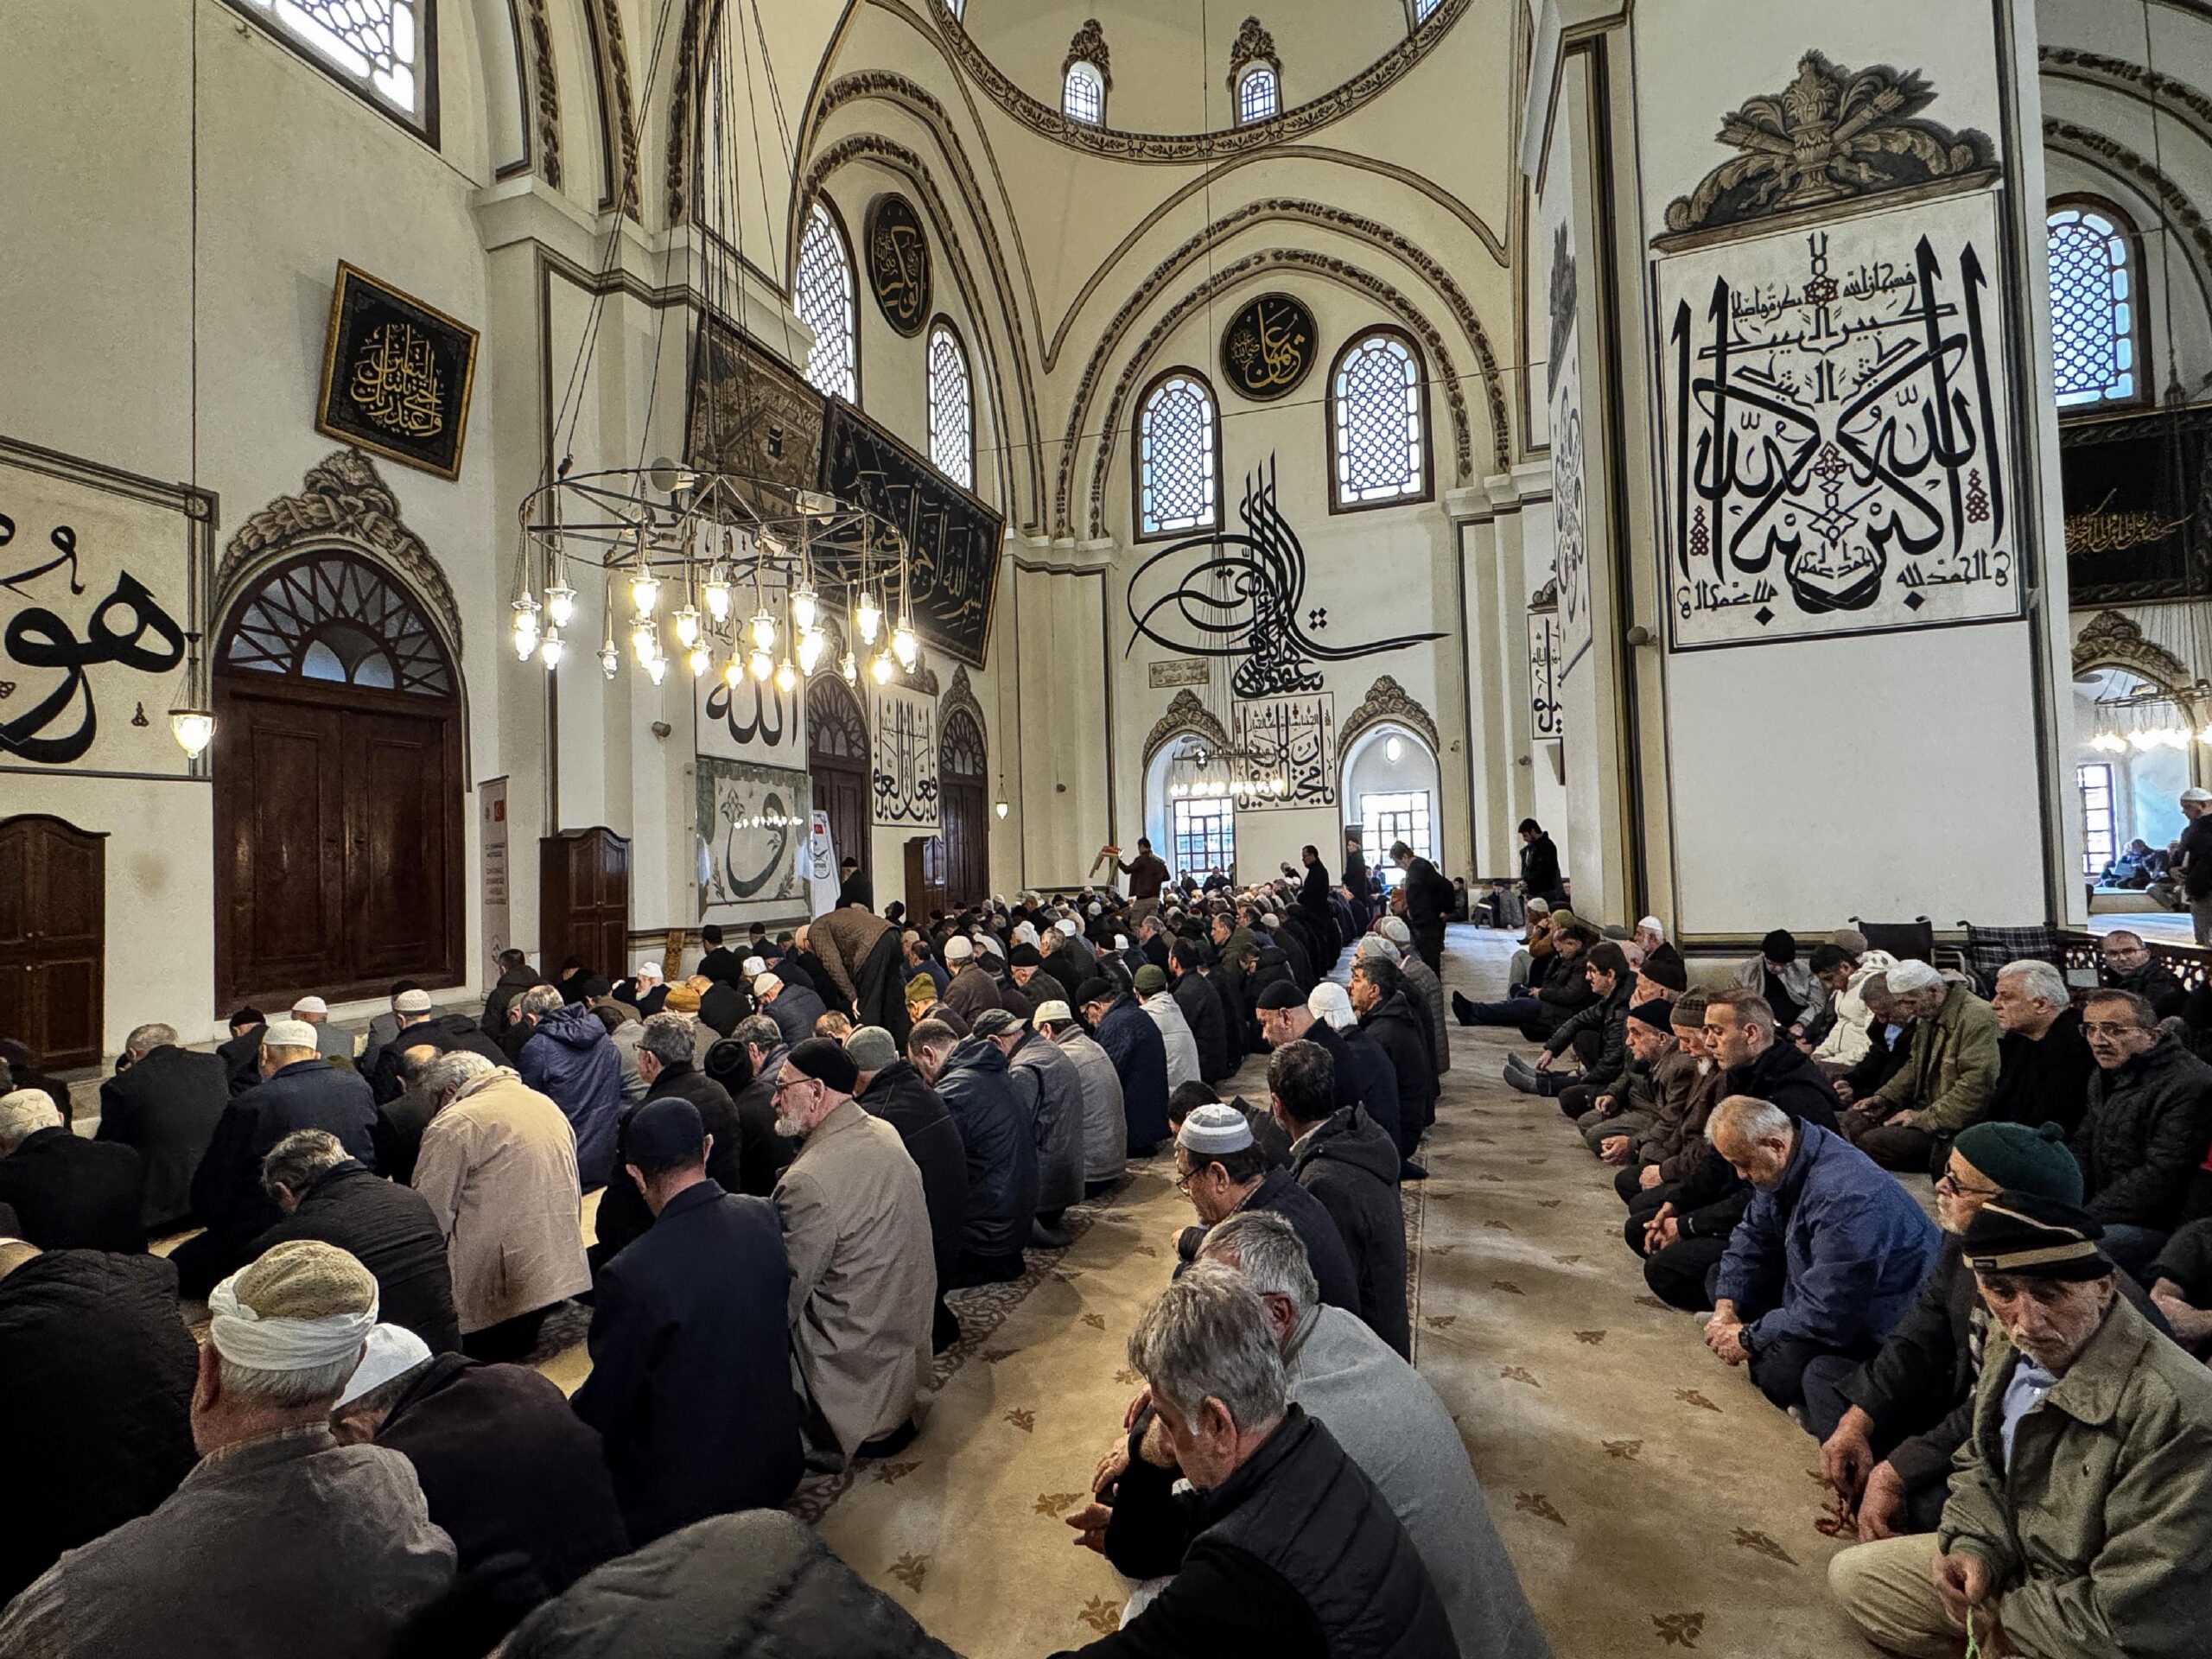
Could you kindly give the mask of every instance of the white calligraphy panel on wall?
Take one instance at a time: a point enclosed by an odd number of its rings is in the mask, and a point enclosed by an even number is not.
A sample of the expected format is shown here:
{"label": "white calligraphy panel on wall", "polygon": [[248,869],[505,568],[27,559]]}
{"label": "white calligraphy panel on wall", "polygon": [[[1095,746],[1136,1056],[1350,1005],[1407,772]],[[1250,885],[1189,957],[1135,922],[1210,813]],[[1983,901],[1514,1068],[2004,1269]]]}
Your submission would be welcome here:
{"label": "white calligraphy panel on wall", "polygon": [[1553,657],[1557,678],[1563,680],[1587,652],[1592,639],[1590,571],[1580,363],[1579,286],[1571,225],[1564,220],[1555,229],[1548,301],[1548,385],[1554,480],[1554,574],[1557,592],[1556,638]]}
{"label": "white calligraphy panel on wall", "polygon": [[190,777],[194,766],[169,733],[168,712],[184,698],[189,634],[202,632],[213,512],[208,498],[0,439],[0,770],[40,772],[69,771],[153,777]]}
{"label": "white calligraphy panel on wall", "polygon": [[1653,280],[1659,308],[1667,572],[1673,646],[1679,650],[2012,618],[2020,612],[2003,305],[1993,276],[2000,265],[1996,197],[1980,191],[1669,254],[1655,261]]}
{"label": "white calligraphy panel on wall", "polygon": [[[1336,805],[1338,800],[1336,727],[1332,693],[1235,702],[1231,709],[1232,747],[1248,757],[1234,763],[1240,780],[1255,785],[1249,801],[1240,800],[1239,810],[1278,810]],[[1263,786],[1270,776],[1281,776],[1286,787],[1278,794]]]}
{"label": "white calligraphy panel on wall", "polygon": [[1541,741],[1563,739],[1556,671],[1560,652],[1560,635],[1557,612],[1552,608],[1532,609],[1527,616],[1531,741]]}
{"label": "white calligraphy panel on wall", "polygon": [[935,831],[939,821],[938,748],[935,698],[921,691],[895,685],[876,687],[873,692],[873,813],[875,824],[924,831]]}
{"label": "white calligraphy panel on wall", "polygon": [[696,770],[697,836],[695,845],[700,911],[703,918],[723,907],[804,902],[805,891],[801,855],[810,829],[811,780],[808,773],[702,756]]}
{"label": "white calligraphy panel on wall", "polygon": [[805,770],[807,753],[804,728],[804,683],[800,680],[788,693],[779,690],[772,678],[764,682],[746,675],[734,689],[719,673],[710,673],[694,681],[697,753],[706,755],[750,761],[759,765]]}

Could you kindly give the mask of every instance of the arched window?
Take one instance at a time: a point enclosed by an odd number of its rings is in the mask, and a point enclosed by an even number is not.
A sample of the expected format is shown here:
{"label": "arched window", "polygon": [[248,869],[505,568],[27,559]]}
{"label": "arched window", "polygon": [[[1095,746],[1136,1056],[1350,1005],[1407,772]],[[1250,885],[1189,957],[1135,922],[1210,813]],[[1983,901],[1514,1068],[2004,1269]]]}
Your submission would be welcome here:
{"label": "arched window", "polygon": [[1441,0],[1408,0],[1411,26],[1416,28],[1426,22],[1441,3]]}
{"label": "arched window", "polygon": [[1253,63],[1243,69],[1236,83],[1236,118],[1239,124],[1249,124],[1268,120],[1278,113],[1280,104],[1279,80],[1274,68],[1265,63]]}
{"label": "arched window", "polygon": [[1212,528],[1219,524],[1217,405],[1209,385],[1193,372],[1178,368],[1159,378],[1141,401],[1135,435],[1137,535],[1151,537]]}
{"label": "arched window", "polygon": [[435,141],[435,114],[428,92],[435,79],[429,72],[433,47],[428,27],[433,11],[423,0],[231,0],[232,4],[362,96]]}
{"label": "arched window", "polygon": [[2136,320],[2140,308],[2134,229],[2111,204],[2084,198],[2055,204],[2046,217],[2056,398],[2062,409],[2110,402],[2135,402],[2144,395],[2137,363]]}
{"label": "arched window", "polygon": [[1064,113],[1071,120],[1092,125],[1103,124],[1105,81],[1096,66],[1084,60],[1069,65],[1065,73],[1063,102]]}
{"label": "arched window", "polygon": [[1423,374],[1421,362],[1412,342],[1395,329],[1374,329],[1357,337],[1340,353],[1332,371],[1330,392],[1333,505],[1338,510],[1391,504],[1427,496],[1428,480],[1423,420]]}
{"label": "arched window", "polygon": [[971,385],[965,352],[952,326],[941,317],[931,325],[928,338],[929,436],[932,461],[942,474],[963,486],[973,488],[975,474]]}
{"label": "arched window", "polygon": [[416,603],[368,563],[341,553],[311,554],[278,567],[236,608],[217,659],[220,668],[439,698],[455,696],[454,678],[444,649]]}
{"label": "arched window", "polygon": [[795,309],[814,334],[804,376],[818,391],[857,404],[857,360],[853,268],[847,238],[825,202],[817,198],[810,209],[798,259]]}

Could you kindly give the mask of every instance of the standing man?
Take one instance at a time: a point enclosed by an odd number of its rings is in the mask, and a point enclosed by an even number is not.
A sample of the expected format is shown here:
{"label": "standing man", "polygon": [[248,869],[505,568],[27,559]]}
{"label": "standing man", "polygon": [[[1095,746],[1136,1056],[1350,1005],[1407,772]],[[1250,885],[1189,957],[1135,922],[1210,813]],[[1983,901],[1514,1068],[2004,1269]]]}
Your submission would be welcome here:
{"label": "standing man", "polygon": [[1555,843],[1533,817],[1522,820],[1518,826],[1522,887],[1527,898],[1541,898],[1553,904],[1560,902],[1561,868]]}
{"label": "standing man", "polygon": [[572,1401],[577,1414],[600,1432],[631,1541],[639,1546],[707,1516],[745,1509],[780,1507],[792,1494],[803,1470],[799,1408],[788,1365],[786,1309],[791,1275],[776,1208],[769,1199],[729,1193],[705,1171],[711,1140],[690,1101],[665,1096],[637,1107],[625,1127],[623,1179],[635,1184],[654,1219],[648,1230],[613,1256],[598,1274],[588,1344],[593,1370]]}
{"label": "standing man", "polygon": [[1344,839],[1344,853],[1342,871],[1343,887],[1349,897],[1357,931],[1363,932],[1373,919],[1369,887],[1370,875],[1363,855],[1362,834],[1357,829],[1347,830]]}
{"label": "standing man", "polygon": [[847,903],[810,922],[807,937],[834,985],[851,1001],[855,1025],[877,1025],[891,1032],[895,1041],[902,1046],[910,1027],[904,997],[903,947],[898,930],[864,907]]}
{"label": "standing man", "polygon": [[2188,821],[2176,845],[2177,877],[2162,885],[2157,895],[2170,906],[2184,902],[2190,916],[2196,944],[2212,944],[2212,791],[2192,786],[2179,796],[2179,808]]}
{"label": "standing man", "polygon": [[1137,843],[1138,855],[1132,862],[1121,862],[1119,845],[1108,845],[1101,849],[1101,857],[1112,859],[1118,871],[1129,877],[1131,924],[1158,908],[1159,894],[1167,880],[1168,871],[1165,862],[1155,855],[1149,838],[1141,837]]}
{"label": "standing man", "polygon": [[1452,906],[1453,895],[1451,885],[1429,859],[1416,856],[1409,844],[1399,840],[1391,847],[1391,860],[1404,874],[1403,887],[1406,921],[1412,935],[1414,948],[1430,968],[1440,973],[1446,922]]}

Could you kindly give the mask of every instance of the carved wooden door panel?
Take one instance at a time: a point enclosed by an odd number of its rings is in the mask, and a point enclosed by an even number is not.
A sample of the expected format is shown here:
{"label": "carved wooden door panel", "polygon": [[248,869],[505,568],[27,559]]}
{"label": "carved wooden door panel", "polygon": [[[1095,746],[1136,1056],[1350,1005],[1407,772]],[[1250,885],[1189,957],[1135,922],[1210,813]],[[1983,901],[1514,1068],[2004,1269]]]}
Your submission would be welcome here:
{"label": "carved wooden door panel", "polygon": [[105,837],[41,814],[0,820],[0,1029],[28,1044],[41,1069],[54,1071],[98,1065],[103,1051],[105,934]]}

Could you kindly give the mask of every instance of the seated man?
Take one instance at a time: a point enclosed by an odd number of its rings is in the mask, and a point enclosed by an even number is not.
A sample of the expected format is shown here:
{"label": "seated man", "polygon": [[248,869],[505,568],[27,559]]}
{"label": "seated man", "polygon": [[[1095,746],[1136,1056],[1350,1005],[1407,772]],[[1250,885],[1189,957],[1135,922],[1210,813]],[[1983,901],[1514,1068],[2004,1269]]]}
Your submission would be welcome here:
{"label": "seated man", "polygon": [[1868,1013],[1867,1046],[1859,1060],[1847,1067],[1822,1059],[1822,1070],[1832,1077],[1834,1094],[1845,1103],[1873,1096],[1902,1068],[1909,1054],[1911,1021],[1899,1014],[1897,1000],[1889,990],[1886,969],[1861,981],[1859,992]]}
{"label": "seated man", "polygon": [[2082,1025],[2098,1069],[2090,1079],[2084,1115],[2069,1143],[2083,1173],[2087,1211],[2101,1226],[2103,1252],[2125,1271],[2138,1275],[2155,1259],[2168,1236],[2181,1221],[2190,1184],[2212,1141],[2212,1070],[2188,1052],[2174,1034],[2160,1030],[2150,1004],[2131,991],[2098,991],[2086,999]]}
{"label": "seated man", "polygon": [[1440,977],[1414,947],[1409,926],[1400,916],[1389,914],[1375,924],[1375,933],[1392,944],[1409,1000],[1425,1014],[1436,1070],[1440,1075],[1450,1070],[1445,995]]}
{"label": "seated man", "polygon": [[780,974],[770,971],[756,977],[752,985],[753,995],[765,1014],[776,1023],[787,1046],[812,1038],[817,1020],[829,1009],[818,993],[794,979],[790,982]]}
{"label": "seated man", "polygon": [[1039,1248],[1064,1248],[1071,1239],[1061,1225],[1066,1208],[1082,1198],[1084,1180],[1083,1130],[1084,1103],[1083,1078],[1073,1059],[1027,1022],[1001,1009],[986,1011],[975,1023],[975,1038],[996,1046],[1008,1062],[1004,1076],[1032,1132],[1038,1173],[1035,1218],[1029,1242]]}
{"label": "seated man", "polygon": [[2078,1127],[2095,1062],[2082,1035],[2081,1018],[2072,1007],[2070,989],[2056,967],[2038,959],[2010,963],[1999,970],[1990,1006],[2004,1032],[1999,1044],[1999,1071],[1987,1115],[1989,1121],[2033,1125],[2055,1122],[2068,1135]]}
{"label": "seated man", "polygon": [[932,1308],[932,1348],[940,1353],[959,1338],[958,1322],[944,1302],[944,1294],[956,1281],[966,1215],[968,1176],[964,1144],[942,1097],[926,1084],[915,1065],[900,1055],[887,1028],[861,1026],[842,1041],[857,1070],[854,1098],[868,1114],[893,1126],[922,1179],[938,1292]]}
{"label": "seated man", "polygon": [[1794,1120],[1777,1105],[1738,1095],[1721,1101],[1707,1126],[1713,1145],[1756,1192],[1717,1269],[1715,1307],[1706,1326],[1706,1343],[1717,1357],[1732,1365],[1748,1363],[1752,1381],[1772,1403],[1785,1408],[1803,1406],[1805,1368],[1824,1354],[1859,1360],[1871,1357],[1906,1306],[1936,1255],[1938,1233],[1913,1198],[1840,1137],[1816,1124]]}
{"label": "seated man", "polygon": [[1454,1016],[1459,1025],[1516,1027],[1529,1041],[1541,1041],[1549,1037],[1561,1021],[1598,1000],[1586,980],[1581,954],[1601,937],[1594,930],[1569,915],[1554,918],[1551,932],[1552,950],[1530,968],[1538,976],[1527,993],[1495,1002],[1477,1003],[1455,990],[1451,999]]}
{"label": "seated man", "polygon": [[1361,1311],[1359,1281],[1344,1238],[1329,1211],[1285,1167],[1271,1166],[1243,1112],[1235,1105],[1216,1103],[1194,1106],[1175,1133],[1176,1184],[1190,1202],[1200,1224],[1183,1230],[1177,1250],[1183,1264],[1193,1261],[1205,1230],[1232,1215],[1248,1211],[1278,1212],[1294,1226],[1305,1245],[1324,1301],[1357,1315]]}
{"label": "seated man", "polygon": [[174,1267],[160,1256],[74,1249],[43,1253],[21,1239],[0,1238],[0,1421],[16,1425],[7,1452],[8,1501],[0,1502],[0,1607],[68,1551],[150,1511],[170,1495],[196,1460],[189,1419],[198,1351],[178,1311]]}
{"label": "seated man", "polygon": [[1688,1178],[1709,1148],[1703,1132],[1712,1109],[1725,1094],[1722,1070],[1707,1045],[1703,1027],[1708,995],[1701,990],[1688,991],[1672,1006],[1669,1026],[1675,1052],[1661,1058],[1652,1069],[1654,1106],[1649,1128],[1631,1137],[1600,1136],[1596,1148],[1609,1162],[1618,1159],[1623,1149],[1613,1141],[1624,1139],[1629,1154],[1628,1165],[1615,1179],[1616,1191],[1624,1203],[1633,1203],[1644,1192],[1670,1188]]}
{"label": "seated man", "polygon": [[811,1039],[793,1047],[779,1073],[774,1096],[779,1132],[803,1143],[774,1191],[792,1275],[787,1310],[791,1342],[810,1411],[806,1432],[818,1461],[842,1469],[854,1456],[887,1456],[912,1440],[913,1402],[931,1364],[931,1329],[936,1284],[927,1205],[919,1173],[893,1126],[872,1116],[850,1097],[859,1073],[850,1057],[827,1039]]}
{"label": "seated man", "polygon": [[2166,963],[2155,957],[2139,934],[2126,929],[2115,929],[2104,936],[2100,945],[2099,986],[2133,992],[2149,1001],[2159,1020],[2181,1014],[2188,993]]}
{"label": "seated man", "polygon": [[[1450,1621],[1426,1565],[1384,1498],[1325,1427],[1289,1401],[1282,1359],[1262,1299],[1232,1270],[1207,1266],[1172,1283],[1141,1316],[1128,1341],[1128,1362],[1146,1380],[1151,1403],[1130,1432],[1127,1465],[1113,1484],[1102,1548],[1116,1568],[1133,1577],[1174,1576],[1138,1619],[1079,1650],[1080,1659],[1123,1659],[1231,1650],[1300,1659],[1387,1651],[1399,1659],[1449,1659],[1459,1652]],[[1192,1496],[1177,1496],[1178,1479],[1188,1481]]]}
{"label": "seated man", "polygon": [[[1569,1084],[1586,1084],[1599,1093],[1618,1076],[1626,1060],[1622,1029],[1636,981],[1622,946],[1610,940],[1599,940],[1579,958],[1592,1001],[1560,1021],[1543,1042],[1543,1050],[1533,1065],[1512,1053],[1504,1064],[1504,1081],[1521,1091],[1556,1098]],[[1572,1053],[1580,1070],[1572,1074],[1554,1071],[1555,1063]],[[1589,1109],[1588,1097],[1578,1097],[1580,1109],[1568,1116]]]}
{"label": "seated man", "polygon": [[1007,1059],[1002,1049],[986,1035],[957,1039],[941,1021],[924,1020],[909,1035],[908,1054],[923,1082],[939,1094],[963,1144],[966,1163],[966,1205],[959,1260],[950,1287],[965,1287],[1020,1279],[1037,1208],[1040,1180],[1033,1129],[1007,1074]]}
{"label": "seated man", "polygon": [[710,1515],[784,1503],[802,1474],[799,1403],[791,1384],[786,1319],[791,1274],[775,1205],[766,1198],[728,1192],[706,1173],[709,1139],[696,1106],[672,1096],[637,1107],[624,1130],[625,1176],[641,1190],[654,1224],[612,1258],[598,1274],[589,1344],[592,1370],[572,1400],[576,1414],[600,1432],[629,1535],[641,1544]]}
{"label": "seated man", "polygon": [[1422,1017],[1410,1006],[1397,965],[1382,956],[1368,955],[1355,959],[1347,993],[1360,1027],[1388,1057],[1397,1085],[1396,1121],[1391,1130],[1402,1154],[1409,1160],[1425,1130],[1433,1121],[1439,1084]]}
{"label": "seated man", "polygon": [[[1584,1096],[1591,1103],[1575,1122],[1592,1151],[1616,1166],[1629,1163],[1641,1138],[1656,1127],[1660,1109],[1658,1072],[1674,1056],[1676,1046],[1673,1026],[1674,1005],[1662,1000],[1632,1006],[1623,1026],[1628,1059],[1620,1076],[1605,1090]],[[1678,1068],[1669,1068],[1669,1075],[1680,1086],[1677,1092],[1686,1099],[1688,1080]]]}
{"label": "seated man", "polygon": [[1796,940],[1787,930],[1777,929],[1765,935],[1760,954],[1740,963],[1734,977],[1735,986],[1761,995],[1773,1009],[1782,1039],[1793,1041],[1802,1036],[1807,1023],[1819,1014],[1825,1006],[1827,992],[1814,976],[1808,964],[1798,959]]}
{"label": "seated man", "polygon": [[1899,1014],[1914,1021],[1910,1049],[1903,1066],[1879,1090],[1852,1104],[1839,1126],[1847,1140],[1888,1168],[1919,1172],[1927,1169],[1939,1138],[1952,1136],[1985,1114],[1998,1077],[2000,1027],[1993,1012],[1963,981],[1946,981],[1928,963],[1908,960],[1885,976]]}
{"label": "seated man", "polygon": [[145,1250],[147,1240],[143,1217],[143,1164],[139,1154],[127,1146],[80,1137],[67,1128],[47,1093],[25,1087],[0,1094],[0,1205],[14,1209],[20,1237],[42,1249],[83,1249],[130,1253]]}
{"label": "seated man", "polygon": [[[1333,1099],[1337,1107],[1366,1104],[1370,1116],[1396,1137],[1398,1097],[1395,1071],[1381,1046],[1360,1028],[1345,987],[1325,980],[1304,996],[1287,980],[1272,982],[1260,995],[1255,1012],[1265,1050],[1277,1049],[1293,1041],[1307,1040],[1321,1047],[1331,1057]],[[1355,1033],[1360,1040],[1358,1049],[1352,1047]]]}
{"label": "seated man", "polygon": [[2172,1234],[2145,1274],[2152,1302],[2170,1323],[2175,1339],[2200,1357],[2212,1354],[2212,1216],[2185,1223]]}
{"label": "seated man", "polygon": [[1204,1064],[1195,1033],[1169,988],[1166,969],[1148,962],[1134,972],[1133,985],[1140,1007],[1160,1029],[1166,1058],[1167,1080],[1170,1090],[1186,1082],[1204,1081]]}
{"label": "seated man", "polygon": [[1084,1090],[1083,1135],[1085,1198],[1098,1198],[1122,1178],[1127,1165],[1127,1128],[1119,1077],[1103,1049],[1085,1032],[1067,1002],[1047,1000],[1039,1005],[1032,1023],[1075,1062]]}
{"label": "seated man", "polygon": [[1291,1139],[1292,1174],[1330,1213],[1351,1260],[1358,1287],[1360,1316],[1394,1351],[1404,1357],[1410,1353],[1404,1219],[1398,1188],[1399,1154],[1388,1135],[1360,1107],[1335,1107],[1329,1057],[1315,1044],[1294,1042],[1274,1051],[1267,1071],[1274,1116]]}
{"label": "seated man", "polygon": [[2182,1659],[2204,1651],[2204,1607],[2212,1605],[2212,1374],[2158,1334],[2117,1294],[2115,1265],[2096,1248],[2097,1223],[2073,1206],[2008,1192],[1989,1198],[1967,1226],[1962,1246],[1992,1321],[1970,1426],[1936,1532],[1864,1542],[1832,1558],[1828,1582],[1840,1604],[1873,1643],[1895,1654],[1948,1657],[1966,1636],[1983,1651],[2036,1659]]}
{"label": "seated man", "polygon": [[593,1567],[628,1552],[629,1543],[598,1433],[580,1420],[559,1386],[529,1365],[480,1363],[456,1352],[432,1356],[410,1331],[385,1322],[372,1331],[362,1361],[331,1413],[331,1430],[341,1445],[378,1445],[405,1455],[422,1484],[431,1522],[451,1536],[464,1577],[500,1554],[525,1556],[547,1594],[557,1594]]}
{"label": "seated man", "polygon": [[1896,965],[1896,958],[1885,951],[1869,949],[1851,949],[1832,943],[1815,949],[1811,965],[1815,977],[1829,998],[1825,1030],[1813,1044],[1813,1058],[1825,1067],[1843,1071],[1857,1065],[1866,1054],[1873,1017],[1863,995],[1866,982]]}
{"label": "seated man", "polygon": [[1098,1044],[1115,1066],[1123,1095],[1127,1152],[1131,1158],[1150,1158],[1167,1135],[1168,1062],[1160,1027],[1139,1005],[1133,993],[1104,976],[1088,979],[1077,990],[1077,1007]]}
{"label": "seated man", "polygon": [[230,1098],[225,1065],[216,1055],[182,1048],[175,1027],[149,1023],[130,1031],[114,1076],[101,1084],[99,1141],[119,1143],[137,1151],[145,1166],[141,1217],[149,1235],[156,1236],[189,1224],[191,1181]]}
{"label": "seated man", "polygon": [[387,1448],[340,1445],[327,1427],[330,1411],[357,1365],[377,1314],[376,1281],[345,1252],[316,1242],[284,1243],[213,1287],[208,1344],[200,1351],[190,1426],[202,1459],[159,1508],[63,1556],[0,1615],[0,1656],[219,1654],[240,1659],[382,1659],[406,1620],[446,1592],[455,1570],[452,1541],[429,1519],[422,1488],[406,1459]]}

